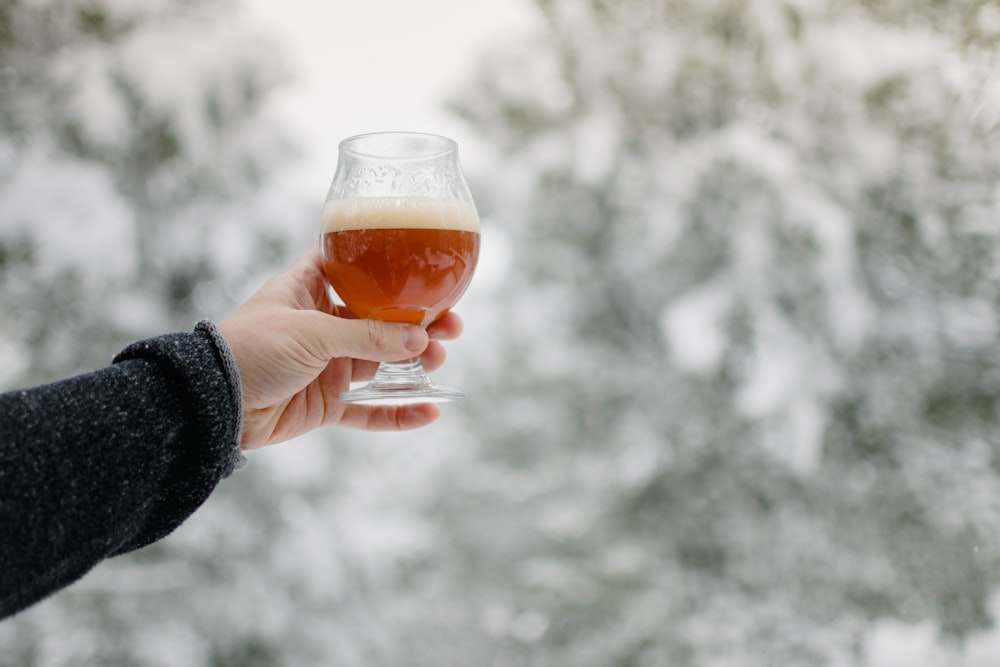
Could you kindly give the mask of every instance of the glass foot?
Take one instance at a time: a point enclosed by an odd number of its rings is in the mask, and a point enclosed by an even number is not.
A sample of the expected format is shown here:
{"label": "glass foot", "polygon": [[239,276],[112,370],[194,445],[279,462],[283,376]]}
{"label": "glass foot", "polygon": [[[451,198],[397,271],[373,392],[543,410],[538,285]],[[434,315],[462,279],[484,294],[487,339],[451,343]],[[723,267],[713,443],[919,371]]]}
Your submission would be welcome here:
{"label": "glass foot", "polygon": [[341,393],[338,398],[343,402],[370,405],[403,405],[421,403],[439,403],[461,400],[465,396],[460,390],[432,383],[424,371],[418,359],[402,362],[382,363],[372,381],[362,386]]}

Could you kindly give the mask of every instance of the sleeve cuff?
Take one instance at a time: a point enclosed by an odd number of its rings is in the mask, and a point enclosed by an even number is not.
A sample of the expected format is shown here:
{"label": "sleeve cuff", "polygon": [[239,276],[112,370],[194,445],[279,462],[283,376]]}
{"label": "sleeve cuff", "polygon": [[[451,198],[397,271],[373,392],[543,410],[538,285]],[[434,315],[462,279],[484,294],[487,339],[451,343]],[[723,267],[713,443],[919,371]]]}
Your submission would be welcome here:
{"label": "sleeve cuff", "polygon": [[233,404],[237,420],[235,439],[236,443],[233,460],[235,469],[243,468],[246,464],[247,460],[240,446],[242,440],[243,402],[241,378],[236,360],[228,343],[216,325],[211,320],[203,320],[197,323],[195,330],[200,331],[208,336],[219,356],[226,380],[230,390],[230,398]]}

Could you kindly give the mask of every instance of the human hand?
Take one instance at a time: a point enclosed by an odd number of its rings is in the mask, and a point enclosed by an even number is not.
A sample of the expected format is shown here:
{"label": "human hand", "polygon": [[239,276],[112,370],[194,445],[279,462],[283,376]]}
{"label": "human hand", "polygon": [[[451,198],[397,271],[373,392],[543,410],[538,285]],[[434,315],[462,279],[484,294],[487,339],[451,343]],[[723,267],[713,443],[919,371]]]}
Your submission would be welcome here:
{"label": "human hand", "polygon": [[319,427],[334,424],[371,430],[404,430],[422,427],[437,418],[441,411],[433,404],[394,406],[370,406],[340,403],[338,395],[349,387],[350,382],[371,379],[380,361],[395,361],[419,356],[428,372],[443,365],[445,350],[436,340],[453,339],[461,333],[462,323],[458,316],[449,312],[428,327],[355,319],[346,309],[330,301],[321,267],[321,254],[316,246],[284,273],[272,278],[258,292],[217,325],[235,356],[243,387],[243,416],[242,449],[252,449],[290,439]]}

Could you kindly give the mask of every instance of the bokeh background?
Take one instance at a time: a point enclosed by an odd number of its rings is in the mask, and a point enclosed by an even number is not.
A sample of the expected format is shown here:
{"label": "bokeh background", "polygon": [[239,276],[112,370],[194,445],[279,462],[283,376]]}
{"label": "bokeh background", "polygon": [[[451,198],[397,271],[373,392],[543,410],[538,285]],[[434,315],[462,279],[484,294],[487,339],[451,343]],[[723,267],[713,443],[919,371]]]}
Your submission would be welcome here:
{"label": "bokeh background", "polygon": [[363,2],[286,0],[0,0],[0,387],[21,387],[104,365],[125,343],[223,315],[313,242],[339,139],[356,132],[412,128],[456,137],[483,220],[484,253],[476,279],[459,308],[468,326],[439,375],[469,395],[421,433],[376,435],[327,430],[257,453],[175,534],[145,550],[106,562],[69,589],[0,625],[0,666],[259,667],[274,665],[553,667],[985,667],[1000,664],[1000,98],[1000,9],[994,0],[374,0]]}

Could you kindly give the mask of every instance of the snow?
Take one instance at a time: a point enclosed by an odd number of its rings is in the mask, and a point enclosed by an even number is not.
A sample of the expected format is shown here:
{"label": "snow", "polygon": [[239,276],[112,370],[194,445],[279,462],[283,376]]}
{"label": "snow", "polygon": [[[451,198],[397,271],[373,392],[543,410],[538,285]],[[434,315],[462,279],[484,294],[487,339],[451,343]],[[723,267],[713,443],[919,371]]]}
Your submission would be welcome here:
{"label": "snow", "polygon": [[73,92],[70,104],[74,116],[82,120],[81,127],[83,135],[103,146],[120,146],[128,136],[121,129],[128,127],[127,111],[121,97],[115,89],[113,79],[108,75],[112,67],[107,50],[92,48],[84,48],[69,54],[54,66],[56,77],[66,83]]}
{"label": "snow", "polygon": [[28,347],[20,341],[0,336],[0,385],[7,386],[13,386],[20,374],[28,369],[29,362]]}
{"label": "snow", "polygon": [[101,290],[107,283],[130,274],[134,269],[135,254],[131,250],[136,242],[133,211],[122,198],[105,170],[89,162],[74,162],[51,156],[43,150],[35,150],[22,158],[4,188],[0,189],[0,234],[8,237],[32,239],[36,245],[38,272],[50,280],[61,273],[74,271],[94,290]]}
{"label": "snow", "polygon": [[621,135],[616,114],[606,110],[598,109],[588,115],[575,127],[571,137],[571,143],[574,156],[574,172],[582,182],[596,185],[608,178],[618,167],[615,157],[619,149],[618,140]]}
{"label": "snow", "polygon": [[[883,622],[875,626],[864,648],[865,667],[995,667],[1000,659],[1000,633],[995,632],[974,636],[961,645],[942,643],[935,628],[931,623],[908,624],[897,622]],[[994,618],[1000,610],[995,596],[992,605]]]}
{"label": "snow", "polygon": [[731,293],[726,286],[712,285],[689,293],[667,307],[662,314],[661,324],[667,343],[672,362],[684,371],[700,375],[707,375],[717,370],[728,345],[728,337],[723,333],[724,319],[732,303]]}
{"label": "snow", "polygon": [[[205,159],[217,150],[213,114],[205,114],[205,91],[211,91],[211,103],[219,106],[222,117],[231,116],[230,110],[245,104],[246,88],[251,72],[266,79],[275,79],[279,75],[274,64],[278,55],[258,40],[248,39],[242,23],[190,20],[159,23],[154,29],[134,32],[120,47],[117,64],[127,78],[155,108],[169,111],[181,134],[178,139],[183,146],[202,151],[196,158]],[[192,85],[192,76],[196,73],[198,85]],[[162,53],[172,53],[170,58],[163,58]]]}
{"label": "snow", "polygon": [[937,70],[951,61],[951,45],[939,33],[911,25],[905,26],[874,25],[871,21],[843,19],[818,28],[810,36],[809,45],[814,57],[835,61],[838,67],[825,69],[825,73],[833,75],[836,81],[852,89],[869,89],[915,69]]}
{"label": "snow", "polygon": [[[340,139],[361,132],[396,128],[439,132],[458,139],[467,172],[482,184],[482,254],[475,279],[458,309],[466,319],[466,335],[448,346],[450,358],[439,379],[460,386],[473,375],[507,383],[499,351],[507,344],[520,350],[533,383],[585,379],[580,343],[561,308],[582,294],[571,285],[536,286],[514,271],[530,212],[524,210],[535,176],[551,166],[591,186],[616,179],[637,210],[636,261],[650,266],[681,237],[693,187],[725,165],[755,179],[733,208],[742,214],[725,235],[732,265],[659,305],[658,329],[670,367],[689,379],[713,377],[733,345],[727,320],[738,307],[746,311],[754,333],[735,381],[734,410],[763,433],[759,443],[780,463],[806,479],[820,466],[830,400],[847,380],[833,357],[858,349],[881,321],[860,283],[856,221],[838,197],[896,171],[920,186],[926,165],[909,163],[897,137],[877,126],[851,128],[842,148],[853,157],[839,193],[817,187],[811,168],[768,108],[741,100],[741,120],[675,147],[651,144],[649,163],[615,165],[625,127],[613,100],[589,99],[588,114],[513,156],[502,156],[444,110],[444,100],[468,80],[478,53],[536,25],[526,2],[372,0],[365,3],[251,0],[252,14],[289,57],[247,38],[244,29],[215,21],[159,22],[108,50],[75,48],[55,65],[56,79],[70,86],[69,117],[82,119],[81,134],[108,149],[127,145],[128,112],[109,72],[114,71],[180,124],[180,141],[194,160],[214,161],[221,146],[204,107],[206,90],[222,109],[240,105],[245,68],[256,68],[275,80],[288,70],[296,77],[273,97],[269,110],[303,147],[302,161],[267,186],[255,208],[295,247],[313,242]],[[551,540],[583,540],[598,521],[608,495],[655,487],[674,454],[659,423],[634,409],[621,418],[599,452],[575,455],[567,469],[541,471],[494,467],[478,460],[468,433],[448,410],[439,423],[417,434],[366,435],[362,440],[326,430],[254,455],[251,463],[274,488],[250,488],[254,498],[272,493],[278,526],[260,553],[254,525],[225,526],[237,511],[211,506],[172,537],[171,547],[212,556],[223,547],[250,552],[247,578],[224,601],[210,585],[199,602],[237,616],[249,602],[260,603],[248,625],[277,634],[299,623],[300,605],[329,610],[370,581],[351,580],[359,572],[376,581],[454,537],[418,513],[422,502],[447,498],[449,490],[428,487],[440,470],[463,471],[446,482],[510,498],[514,506],[538,494],[537,477],[566,476],[590,497],[557,497],[538,507],[531,528]],[[47,279],[72,270],[95,292],[135,274],[139,224],[108,172],[41,143],[22,155],[0,142],[0,237],[35,241],[39,275]],[[898,76],[931,71],[959,88],[972,85],[950,44],[928,27],[873,27],[869,21],[847,19],[805,34],[804,49],[776,46],[771,65],[780,79],[840,92],[875,89]],[[975,515],[1000,535],[997,501],[988,441],[971,439],[958,458],[929,442],[910,442],[901,474],[916,489],[938,489],[926,504],[935,521],[957,532]],[[875,623],[863,651],[869,667],[984,667],[1000,660],[1000,634],[973,635],[961,652],[948,646],[932,624]],[[208,244],[224,274],[237,276],[254,251],[243,209],[192,206],[176,224],[171,252],[182,256]],[[554,51],[509,54],[497,81],[507,100],[558,118],[576,103]],[[782,268],[774,236],[791,231],[808,237],[810,250],[797,276],[815,280],[825,300],[816,330],[804,331],[774,304]],[[897,326],[923,341],[938,332],[956,348],[985,348],[1000,332],[990,301],[955,299],[931,314],[947,325],[901,317]],[[793,608],[780,595],[755,607],[705,593],[719,609],[693,619],[690,637],[720,651],[715,664],[733,664],[727,651],[760,621],[749,616],[719,628],[750,607],[781,618]],[[562,622],[546,608],[486,601],[474,623],[495,638],[541,643]],[[487,406],[475,394],[466,399],[545,448],[566,426],[559,411],[522,393]],[[149,665],[202,663],[210,642],[192,623],[175,621],[143,629],[137,637]],[[144,565],[103,578],[100,570],[77,589],[86,597],[196,585],[197,570]],[[575,560],[541,552],[526,557],[513,569],[531,589],[562,593],[588,581]],[[635,87],[663,91],[682,63],[685,43],[643,37]],[[662,553],[622,541],[595,555],[612,575],[638,579],[651,568],[671,569]],[[109,296],[102,311],[117,327],[137,331],[159,320],[158,307],[138,293]],[[978,227],[984,244],[996,241],[1000,188],[991,200],[971,204],[965,223]],[[631,602],[632,608],[651,611],[616,629],[626,639],[670,609],[657,588]],[[594,48],[585,58],[583,88],[601,86],[622,54]],[[916,221],[922,246],[939,249],[952,233],[948,221],[932,212]],[[25,370],[26,344],[0,336],[0,381]],[[788,558],[817,556],[827,538],[814,526],[795,526],[796,547],[782,554]],[[331,652],[363,652],[362,644],[326,637],[330,614],[301,631]],[[50,631],[50,664],[67,664],[93,637],[62,641]],[[172,2],[98,1],[118,17],[162,11]],[[199,309],[219,302],[221,289],[243,297],[257,285],[249,278],[245,283],[195,291]],[[1000,87],[986,76],[980,114],[995,123]],[[769,3],[757,2],[769,37],[780,41],[783,24]],[[984,29],[1000,31],[1000,9],[985,5],[977,16]],[[273,149],[266,124],[247,128],[245,139]],[[934,110],[936,87],[912,91],[917,108]],[[563,4],[569,22],[587,23],[586,4]],[[854,574],[862,583],[897,573],[887,567]],[[198,215],[214,215],[212,229],[189,234]],[[835,62],[812,82],[805,62]],[[788,2],[809,13],[823,10],[822,0]],[[269,590],[267,576],[278,578],[290,589]],[[48,629],[72,625],[58,619],[37,622]],[[791,118],[802,134],[808,138],[809,121]],[[583,31],[572,36],[585,44],[599,35]],[[576,249],[565,247],[567,261],[582,262]],[[430,611],[461,609],[433,600]],[[899,270],[899,292],[911,287]],[[985,539],[975,549],[996,551]]]}
{"label": "snow", "polygon": [[828,324],[835,340],[844,349],[855,349],[860,345],[869,329],[873,318],[870,306],[858,282],[859,272],[855,262],[857,251],[854,242],[857,228],[844,211],[827,197],[808,186],[789,187],[789,217],[792,223],[814,235],[820,246],[817,270],[830,301]]}

